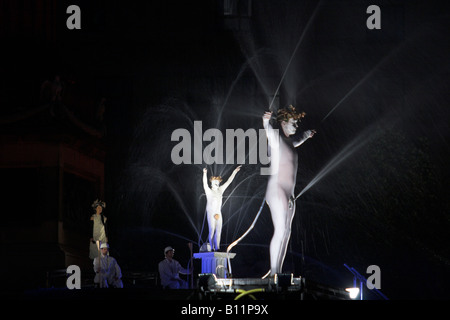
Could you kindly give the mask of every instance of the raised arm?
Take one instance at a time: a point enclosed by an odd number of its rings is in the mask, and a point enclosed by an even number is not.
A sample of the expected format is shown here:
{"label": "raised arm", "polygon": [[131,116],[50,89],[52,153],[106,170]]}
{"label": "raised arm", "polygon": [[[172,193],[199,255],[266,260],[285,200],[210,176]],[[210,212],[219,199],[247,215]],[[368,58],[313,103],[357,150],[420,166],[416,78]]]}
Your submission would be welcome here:
{"label": "raised arm", "polygon": [[210,189],[208,185],[207,178],[207,170],[205,167],[203,170],[203,186],[206,193]]}
{"label": "raised arm", "polygon": [[297,147],[304,143],[307,139],[312,138],[316,132],[315,130],[306,130],[298,141],[294,141],[293,143],[294,147]]}
{"label": "raised arm", "polygon": [[272,112],[265,112],[263,116],[263,126],[265,130],[268,139],[268,143],[269,147],[274,148],[278,147],[279,143],[279,135],[278,130],[274,130],[270,123],[269,124],[272,114]]}
{"label": "raised arm", "polygon": [[241,165],[239,166],[235,169],[233,171],[231,175],[227,181],[221,186],[220,185],[220,189],[222,189],[222,191],[226,191],[225,190],[231,183],[236,175],[239,171],[241,167]]}

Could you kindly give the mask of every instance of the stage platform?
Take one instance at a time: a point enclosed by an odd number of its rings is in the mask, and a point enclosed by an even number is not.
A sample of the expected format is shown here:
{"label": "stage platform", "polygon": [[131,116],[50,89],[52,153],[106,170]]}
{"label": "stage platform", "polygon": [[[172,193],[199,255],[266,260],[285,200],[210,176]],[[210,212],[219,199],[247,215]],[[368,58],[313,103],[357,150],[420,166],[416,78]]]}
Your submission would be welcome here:
{"label": "stage platform", "polygon": [[295,277],[291,274],[278,274],[274,277],[267,278],[263,279],[259,278],[218,278],[212,274],[199,274],[198,289],[206,299],[226,299],[231,297],[236,298],[239,294],[242,297],[247,296],[255,300],[260,299],[267,299],[318,300],[322,299],[333,300],[349,300],[349,294],[342,288],[336,288],[309,281],[301,277]]}
{"label": "stage platform", "polygon": [[345,289],[332,287],[309,281],[304,278],[296,278],[291,275],[283,275],[279,277],[263,279],[257,278],[218,278],[212,274],[200,274],[195,289],[173,290],[164,290],[159,286],[126,286],[122,289],[98,289],[91,287],[83,287],[79,290],[63,288],[46,288],[30,290],[13,294],[15,298],[28,300],[51,299],[61,300],[68,299],[86,299],[101,300],[105,299],[136,300],[154,300],[215,301],[231,301],[237,298],[241,301],[250,300],[349,300],[349,296]]}
{"label": "stage platform", "polygon": [[196,253],[192,256],[196,259],[201,259],[201,273],[212,273],[221,278],[227,278],[228,272],[228,259],[234,259],[236,255],[235,253],[215,252],[199,252],[201,253]]}

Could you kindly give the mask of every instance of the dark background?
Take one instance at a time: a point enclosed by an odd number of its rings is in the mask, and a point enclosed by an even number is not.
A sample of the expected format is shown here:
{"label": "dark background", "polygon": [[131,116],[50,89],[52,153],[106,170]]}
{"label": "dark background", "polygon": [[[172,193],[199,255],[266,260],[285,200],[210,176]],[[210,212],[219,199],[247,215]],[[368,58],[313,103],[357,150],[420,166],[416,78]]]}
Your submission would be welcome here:
{"label": "dark background", "polygon": [[[173,165],[170,156],[174,143],[170,138],[174,129],[185,128],[192,133],[193,120],[202,121],[203,129],[262,128],[261,116],[268,107],[282,78],[277,100],[280,108],[291,104],[308,113],[298,130],[317,129],[317,135],[300,147],[297,193],[313,182],[298,200],[289,249],[284,265],[285,271],[327,284],[346,287],[352,284],[352,276],[342,264],[347,263],[364,275],[369,264],[381,267],[381,291],[391,299],[448,298],[449,246],[449,94],[449,14],[439,2],[421,1],[230,1],[237,5],[227,14],[227,1],[149,1],[142,3],[99,1],[1,1],[0,33],[2,45],[0,99],[3,136],[68,132],[83,141],[88,140],[104,151],[104,189],[66,173],[64,216],[50,213],[57,210],[51,191],[36,193],[36,185],[51,185],[56,173],[48,169],[27,170],[2,167],[3,213],[3,229],[55,219],[89,238],[90,204],[98,197],[105,199],[111,252],[125,271],[155,271],[167,244],[176,248],[176,257],[185,267],[189,259],[188,241],[194,242],[194,253],[207,238],[207,226],[204,220],[205,201],[201,183],[202,168],[208,167],[208,174],[229,176],[237,163]],[[259,175],[260,166],[246,163],[226,193],[222,250],[248,229],[264,197],[266,177]],[[254,229],[233,251],[238,254],[232,264],[235,277],[261,277],[269,268],[268,247],[272,231],[269,209],[265,206]],[[102,133],[96,136],[66,125],[58,112],[36,118],[18,117],[18,122],[9,119],[42,106],[41,84],[59,74],[63,83],[63,104],[84,124]],[[68,30],[66,7],[76,3],[81,9],[81,30]],[[368,30],[366,8],[375,3],[381,8],[381,30]],[[103,122],[98,119],[98,107],[103,97],[106,101]],[[8,264],[13,257],[4,248],[2,262]],[[10,245],[2,235],[2,247]]]}

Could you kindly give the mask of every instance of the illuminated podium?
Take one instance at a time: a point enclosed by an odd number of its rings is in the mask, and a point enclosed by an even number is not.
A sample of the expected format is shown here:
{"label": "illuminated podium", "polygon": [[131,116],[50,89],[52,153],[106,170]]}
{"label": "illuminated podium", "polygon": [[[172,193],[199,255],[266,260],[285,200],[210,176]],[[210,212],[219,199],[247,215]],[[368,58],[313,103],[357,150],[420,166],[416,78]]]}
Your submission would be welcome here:
{"label": "illuminated podium", "polygon": [[233,259],[237,253],[216,252],[200,252],[193,255],[195,259],[201,259],[201,273],[205,274],[210,273],[215,274],[219,278],[227,278],[228,268],[228,258]]}

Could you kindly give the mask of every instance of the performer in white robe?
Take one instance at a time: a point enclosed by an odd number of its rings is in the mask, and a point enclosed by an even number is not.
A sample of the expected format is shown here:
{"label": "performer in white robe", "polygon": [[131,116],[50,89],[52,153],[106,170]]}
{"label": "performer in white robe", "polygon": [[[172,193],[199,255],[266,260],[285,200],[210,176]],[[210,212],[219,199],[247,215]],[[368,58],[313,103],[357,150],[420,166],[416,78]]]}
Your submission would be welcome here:
{"label": "performer in white robe", "polygon": [[106,223],[107,219],[103,214],[103,210],[106,206],[106,203],[102,201],[97,199],[92,205],[92,207],[95,212],[96,213],[91,216],[90,220],[93,221],[93,230],[92,237],[90,240],[90,248],[89,255],[90,259],[94,259],[95,257],[99,256],[100,245],[103,243],[107,243],[106,227]]}
{"label": "performer in white robe", "polygon": [[294,188],[295,188],[298,162],[298,156],[295,148],[299,146],[314,135],[315,130],[306,130],[298,141],[291,140],[290,136],[295,134],[297,129],[297,121],[304,117],[305,113],[297,113],[294,107],[289,106],[289,108],[278,110],[277,120],[281,128],[281,133],[273,129],[269,122],[273,112],[266,112],[263,117],[263,125],[267,134],[271,160],[271,172],[266,191],[266,201],[270,209],[274,228],[274,233],[270,243],[270,276],[274,276],[277,273],[281,273],[284,260],[286,254],[291,232],[291,226],[295,211]]}

